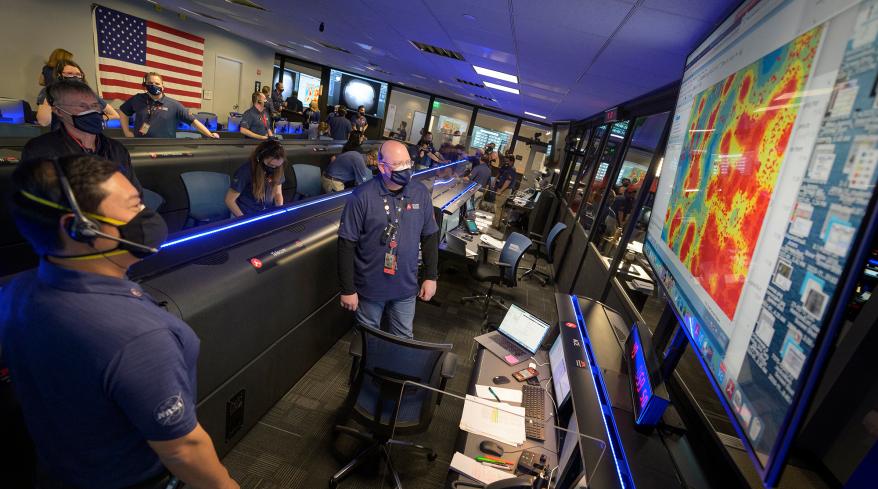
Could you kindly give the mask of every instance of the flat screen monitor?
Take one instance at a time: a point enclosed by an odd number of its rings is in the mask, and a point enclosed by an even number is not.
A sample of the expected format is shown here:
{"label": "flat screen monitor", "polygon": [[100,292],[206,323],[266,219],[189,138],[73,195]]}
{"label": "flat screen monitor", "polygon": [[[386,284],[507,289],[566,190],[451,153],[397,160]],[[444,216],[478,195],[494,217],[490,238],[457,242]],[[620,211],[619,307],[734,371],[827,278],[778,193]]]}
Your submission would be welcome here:
{"label": "flat screen monitor", "polygon": [[343,105],[350,110],[356,111],[360,105],[364,105],[366,115],[378,118],[384,118],[384,109],[389,84],[356,75],[331,69],[328,93],[328,105]]}
{"label": "flat screen monitor", "polygon": [[569,397],[570,389],[570,383],[567,371],[562,342],[562,335],[559,334],[549,351],[549,358],[556,401],[559,407],[566,402]]}
{"label": "flat screen monitor", "polygon": [[498,329],[499,331],[517,342],[532,353],[536,352],[546,335],[549,329],[549,325],[535,316],[512,303]]}
{"label": "flat screen monitor", "polygon": [[819,374],[830,339],[836,332],[850,286],[847,269],[862,259],[861,225],[868,214],[878,166],[878,134],[871,123],[876,103],[877,65],[861,61],[878,55],[878,20],[874,3],[851,0],[780,0],[743,2],[687,59],[644,249],[700,361],[766,485],[775,485]]}

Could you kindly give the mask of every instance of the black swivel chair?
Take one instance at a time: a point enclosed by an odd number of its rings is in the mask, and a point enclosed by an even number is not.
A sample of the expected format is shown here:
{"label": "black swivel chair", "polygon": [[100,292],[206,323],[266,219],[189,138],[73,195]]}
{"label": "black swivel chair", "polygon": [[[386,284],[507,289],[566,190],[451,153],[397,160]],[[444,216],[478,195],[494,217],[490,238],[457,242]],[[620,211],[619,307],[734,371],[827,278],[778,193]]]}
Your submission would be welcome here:
{"label": "black swivel chair", "polygon": [[[329,487],[334,488],[357,467],[370,460],[370,456],[377,452],[384,461],[397,489],[402,489],[399,475],[392,464],[390,446],[405,446],[428,451],[428,460],[434,460],[438,456],[432,449],[407,441],[392,439],[396,435],[412,435],[425,432],[430,425],[435,407],[441,402],[442,394],[404,382],[415,382],[443,391],[448,380],[454,377],[457,363],[457,356],[450,352],[453,345],[431,343],[403,338],[372,328],[360,325],[349,350],[354,359],[351,374],[351,388],[342,409],[340,419],[342,423],[351,418],[366,428],[365,432],[340,424],[335,427],[335,433],[345,433],[370,444],[330,478]],[[398,402],[402,393],[402,403]]]}
{"label": "black swivel chair", "polygon": [[500,254],[499,261],[495,264],[488,263],[483,252],[482,258],[473,271],[473,276],[481,282],[487,282],[489,286],[488,290],[483,294],[465,297],[460,300],[465,303],[473,301],[483,301],[483,316],[486,321],[489,307],[492,302],[504,309],[508,309],[502,299],[495,298],[493,294],[494,286],[502,284],[508,287],[516,287],[518,283],[517,269],[523,256],[532,245],[532,240],[519,233],[513,232],[508,236]]}
{"label": "black swivel chair", "polygon": [[[543,287],[551,280],[551,276],[537,269],[538,262],[541,257],[545,258],[548,263],[552,264],[554,261],[553,257],[554,245],[557,239],[560,235],[567,227],[564,223],[558,222],[550,230],[545,241],[534,239],[535,245],[531,250],[534,257],[534,261],[532,265],[520,278],[522,280],[531,275],[536,276]],[[545,253],[542,253],[541,246],[545,247]]]}

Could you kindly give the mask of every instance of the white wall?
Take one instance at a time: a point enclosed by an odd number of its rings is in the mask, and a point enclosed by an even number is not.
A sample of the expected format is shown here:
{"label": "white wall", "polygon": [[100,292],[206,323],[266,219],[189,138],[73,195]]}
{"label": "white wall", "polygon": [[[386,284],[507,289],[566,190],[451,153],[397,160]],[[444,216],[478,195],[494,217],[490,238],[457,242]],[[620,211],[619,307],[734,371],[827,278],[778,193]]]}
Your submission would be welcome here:
{"label": "white wall", "polygon": [[[0,47],[0,58],[6,71],[0,79],[0,96],[25,99],[33,105],[40,89],[37,81],[41,69],[52,50],[61,47],[74,53],[74,60],[84,68],[89,85],[96,86],[96,59],[93,32],[91,2],[79,0],[44,0],[28,1],[0,0],[0,10],[4,19],[4,35]],[[271,48],[257,44],[192,19],[183,20],[176,13],[165,10],[156,11],[151,4],[143,1],[111,0],[100,0],[101,5],[135,16],[164,24],[205,38],[205,51],[203,73],[203,90],[218,91],[223,90],[222,80],[214,80],[214,68],[217,55],[243,62],[240,99],[242,110],[250,105],[250,97],[255,81],[259,80],[264,84],[272,82],[274,53]],[[202,111],[213,112],[213,104],[211,100],[203,100]],[[110,102],[117,107],[121,102]]]}

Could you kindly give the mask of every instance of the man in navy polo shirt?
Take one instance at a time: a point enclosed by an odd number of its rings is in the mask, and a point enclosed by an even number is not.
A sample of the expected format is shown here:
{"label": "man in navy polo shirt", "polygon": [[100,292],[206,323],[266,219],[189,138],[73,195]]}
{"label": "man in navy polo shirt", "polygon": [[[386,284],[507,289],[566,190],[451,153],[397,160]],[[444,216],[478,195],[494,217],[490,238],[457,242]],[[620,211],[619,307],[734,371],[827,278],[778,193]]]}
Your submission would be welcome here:
{"label": "man in navy polo shirt", "polygon": [[262,92],[254,92],[251,98],[252,106],[242,114],[242,118],[240,124],[240,131],[246,138],[255,139],[266,140],[273,136],[270,111],[266,106],[267,98]]}
{"label": "man in navy polo shirt", "polygon": [[[218,134],[210,131],[199,121],[179,101],[164,95],[163,79],[158,73],[150,72],[145,75],[143,84],[145,92],[133,96],[120,106],[120,121],[123,134],[129,137],[175,138],[178,122],[186,122],[207,138],[219,138]],[[129,118],[135,115],[135,127],[133,133],[129,126]]]}
{"label": "man in navy polo shirt", "polygon": [[[356,319],[361,324],[380,329],[383,313],[387,312],[391,333],[412,339],[416,297],[428,302],[435,294],[438,271],[438,227],[435,221],[430,192],[421,184],[411,183],[412,165],[406,146],[399,142],[391,140],[383,143],[378,154],[380,176],[358,186],[344,207],[339,231],[338,250],[339,275],[342,290],[341,307],[356,313]],[[425,268],[424,282],[418,288],[418,260],[419,244]]]}
{"label": "man in navy polo shirt", "polygon": [[[139,285],[126,279],[127,269],[163,242],[168,232],[161,217],[143,206],[138,192],[112,162],[96,156],[72,155],[53,161],[38,159],[19,163],[12,176],[11,211],[19,230],[42,258],[39,268],[19,275],[0,291],[0,347],[29,432],[34,441],[38,462],[37,487],[44,489],[115,489],[125,487],[157,489],[166,487],[172,473],[191,487],[239,488],[219,461],[211,439],[196,420],[196,366],[200,342],[189,326],[157,305]],[[83,212],[106,235],[140,243],[137,247],[102,237],[92,239],[63,232],[76,223],[58,169]]]}

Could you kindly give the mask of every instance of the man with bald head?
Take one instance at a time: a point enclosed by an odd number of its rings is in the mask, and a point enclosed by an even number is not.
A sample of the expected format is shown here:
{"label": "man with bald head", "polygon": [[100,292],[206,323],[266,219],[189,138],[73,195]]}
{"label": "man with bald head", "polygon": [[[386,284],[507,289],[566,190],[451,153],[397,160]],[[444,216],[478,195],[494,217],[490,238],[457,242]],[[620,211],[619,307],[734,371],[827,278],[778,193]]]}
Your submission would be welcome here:
{"label": "man with bald head", "polygon": [[[412,162],[406,146],[397,141],[390,140],[383,143],[378,153],[378,165],[380,176],[358,186],[346,204],[341,219],[338,244],[338,273],[342,290],[341,307],[355,312],[357,323],[380,329],[386,311],[390,333],[412,339],[416,297],[428,302],[435,294],[438,271],[438,229],[433,212],[431,194],[423,184],[410,182],[412,174]],[[418,285],[418,266],[419,244],[425,268],[423,284]]]}

